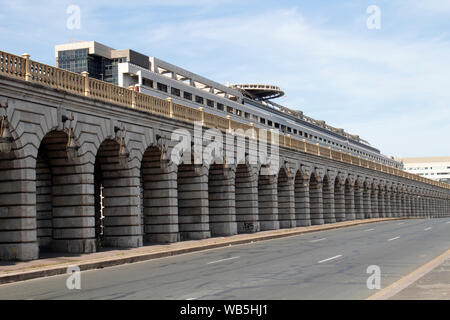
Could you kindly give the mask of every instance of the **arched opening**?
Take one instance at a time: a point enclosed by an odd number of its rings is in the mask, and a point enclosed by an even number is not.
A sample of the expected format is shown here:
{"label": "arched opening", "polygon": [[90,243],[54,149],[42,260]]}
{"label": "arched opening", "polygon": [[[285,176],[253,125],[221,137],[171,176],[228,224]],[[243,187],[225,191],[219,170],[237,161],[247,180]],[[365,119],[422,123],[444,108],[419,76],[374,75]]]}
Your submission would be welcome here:
{"label": "arched opening", "polygon": [[354,191],[354,187],[349,179],[346,179],[345,184],[345,214],[346,220],[354,220],[355,218],[355,210]]}
{"label": "arched opening", "polygon": [[260,172],[258,176],[258,212],[260,227],[261,230],[270,230],[279,229],[277,195],[277,189],[275,177],[274,175],[269,175],[263,174],[264,168],[261,168]]}
{"label": "arched opening", "polygon": [[277,183],[278,203],[278,212],[280,228],[291,228],[296,226],[295,215],[294,187],[293,181],[289,179],[285,169],[280,167]]}
{"label": "arched opening", "polygon": [[327,174],[324,178],[323,181],[323,210],[324,222],[327,223],[332,223],[336,222],[335,212],[334,201],[334,189],[333,191],[334,184],[331,184],[330,180]]}
{"label": "arched opening", "polygon": [[236,166],[235,189],[236,218],[238,229],[238,233],[251,233],[260,231],[259,217],[258,212],[258,182],[250,167],[245,164],[240,164]]}
{"label": "arched opening", "polygon": [[161,159],[161,151],[156,147],[148,147],[144,154],[141,165],[141,198],[142,222],[144,239],[144,243],[150,244],[157,243],[169,243],[179,241],[178,217],[177,174],[175,170],[167,166],[167,161]]}
{"label": "arched opening", "polygon": [[141,211],[139,207],[141,201],[140,196],[140,175],[131,169],[127,158],[121,159],[119,142],[111,139],[103,141],[98,150],[95,163],[94,174],[95,214],[95,225],[97,245],[103,247],[118,247],[129,248],[142,246]]}
{"label": "arched opening", "polygon": [[60,131],[52,131],[43,138],[39,147],[36,162],[36,215],[37,237],[39,245],[41,251],[54,251],[78,253],[95,252],[95,244],[94,218],[93,205],[94,199],[90,169],[91,164],[83,164],[76,154],[69,156],[67,148],[68,140],[68,135]]}
{"label": "arched opening", "polygon": [[322,185],[317,179],[314,173],[310,176],[309,187],[309,195],[310,209],[311,225],[319,225],[324,224],[323,215],[323,204],[322,189]]}
{"label": "arched opening", "polygon": [[309,191],[309,183],[308,179],[305,179],[300,171],[297,171],[295,178],[294,184],[295,192],[294,190],[295,198],[295,213],[296,225],[297,227],[304,226],[310,226],[311,224],[310,214]]}
{"label": "arched opening", "polygon": [[208,182],[208,175],[204,172],[202,167],[192,164],[180,164],[178,168],[177,182],[178,188],[178,216],[180,236],[181,240],[197,240],[211,237],[209,225]]}
{"label": "arched opening", "polygon": [[209,221],[211,232],[211,236],[227,236],[237,234],[236,210],[235,201],[235,196],[234,181],[231,170],[222,164],[212,164],[209,169],[208,176],[208,190],[209,212]]}

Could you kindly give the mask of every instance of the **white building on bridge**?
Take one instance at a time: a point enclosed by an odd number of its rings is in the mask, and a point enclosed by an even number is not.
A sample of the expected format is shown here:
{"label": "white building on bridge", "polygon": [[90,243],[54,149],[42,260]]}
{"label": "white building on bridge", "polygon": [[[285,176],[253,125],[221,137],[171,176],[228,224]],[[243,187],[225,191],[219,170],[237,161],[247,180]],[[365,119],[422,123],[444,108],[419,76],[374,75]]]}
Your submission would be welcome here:
{"label": "white building on bridge", "polygon": [[437,181],[450,183],[450,157],[416,157],[412,158],[404,158],[396,159],[403,162],[405,171],[432,179]]}

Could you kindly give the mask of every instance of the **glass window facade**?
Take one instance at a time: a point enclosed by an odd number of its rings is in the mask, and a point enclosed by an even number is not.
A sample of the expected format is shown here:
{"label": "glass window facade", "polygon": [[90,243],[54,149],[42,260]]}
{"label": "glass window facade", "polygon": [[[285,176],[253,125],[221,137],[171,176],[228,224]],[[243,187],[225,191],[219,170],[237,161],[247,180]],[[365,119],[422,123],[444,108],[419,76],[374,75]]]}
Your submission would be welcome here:
{"label": "glass window facade", "polygon": [[86,71],[88,72],[90,77],[117,84],[118,83],[117,64],[124,61],[126,58],[113,59],[113,60],[98,56],[89,54],[87,48],[81,49],[59,51],[57,61],[58,67],[72,72],[79,73]]}

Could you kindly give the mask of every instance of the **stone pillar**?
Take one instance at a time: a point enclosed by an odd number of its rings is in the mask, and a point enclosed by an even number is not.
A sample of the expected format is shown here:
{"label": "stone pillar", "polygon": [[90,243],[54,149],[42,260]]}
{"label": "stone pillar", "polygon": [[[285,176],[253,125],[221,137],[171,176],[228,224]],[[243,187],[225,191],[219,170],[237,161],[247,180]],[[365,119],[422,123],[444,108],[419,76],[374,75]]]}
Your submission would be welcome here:
{"label": "stone pillar", "polygon": [[211,236],[228,236],[237,234],[236,210],[235,201],[235,173],[229,168],[222,165],[211,165],[209,172],[208,189],[209,211],[209,219],[211,234]]}
{"label": "stone pillar", "polygon": [[372,212],[372,218],[379,218],[378,205],[378,194],[379,190],[374,187],[375,188],[372,188],[371,200],[372,200],[371,204]]}
{"label": "stone pillar", "polygon": [[322,182],[315,182],[312,186],[310,182],[310,208],[311,224],[314,225],[320,225],[324,224],[323,213],[323,201],[322,190],[323,186]]}
{"label": "stone pillar", "polygon": [[355,218],[355,211],[354,190],[354,185],[350,183],[347,182],[345,185],[345,210],[346,220],[354,220]]}
{"label": "stone pillar", "polygon": [[249,166],[243,164],[237,165],[235,180],[235,192],[236,214],[238,233],[251,233],[260,231],[260,225],[258,215],[258,174]]}
{"label": "stone pillar", "polygon": [[[7,154],[0,152],[0,215],[1,219],[0,226],[0,260],[16,260],[23,261],[37,259],[39,256],[39,252],[36,229],[36,180],[35,157],[30,154],[25,156],[23,150],[17,148],[13,142],[13,151]],[[25,138],[30,134],[24,133]],[[31,143],[28,148],[32,149]]]}
{"label": "stone pillar", "polygon": [[355,218],[358,219],[363,219],[365,218],[364,209],[364,193],[363,195],[364,190],[362,185],[356,184],[354,193],[355,195]]}
{"label": "stone pillar", "polygon": [[405,194],[405,201],[406,215],[409,219],[410,218],[412,217],[411,206],[411,197],[409,193]]}
{"label": "stone pillar", "polygon": [[[90,158],[82,157],[68,158],[66,149],[68,140],[68,136],[63,132],[53,131],[46,135],[41,142],[36,165],[39,173],[36,178],[38,198],[38,230],[46,232],[49,237],[41,238],[41,245],[49,247],[56,252],[83,253],[96,252],[95,229],[94,188],[94,166]],[[49,169],[43,176],[41,171],[43,162]],[[43,196],[47,199],[43,204]],[[42,211],[43,206],[47,207]],[[40,178],[45,179],[40,182]],[[43,184],[47,185],[43,189]]]}
{"label": "stone pillar", "polygon": [[379,191],[378,200],[378,205],[379,217],[381,218],[385,217],[385,191],[386,190],[382,189]]}
{"label": "stone pillar", "polygon": [[334,203],[335,205],[334,192],[334,183],[333,183],[328,180],[325,181],[323,185],[323,211],[324,223],[332,223],[336,222],[335,214],[335,210]]}
{"label": "stone pillar", "polygon": [[297,176],[295,180],[295,209],[296,225],[297,227],[302,226],[310,226],[311,224],[310,210],[309,193],[309,185],[308,180],[302,178],[301,173],[297,173]]}
{"label": "stone pillar", "polygon": [[[92,168],[87,170],[81,165],[70,165],[66,167],[60,166],[52,168],[52,195],[52,216],[53,238],[51,242],[51,247],[53,251],[76,253],[88,253],[96,251],[95,234],[94,186],[94,166],[89,163],[84,166]],[[142,240],[140,237],[138,245],[142,245]],[[141,234],[139,229],[137,235]]]}
{"label": "stone pillar", "polygon": [[335,208],[335,214],[336,220],[337,222],[341,222],[346,220],[345,195],[345,185],[341,183],[340,183],[337,178],[335,184],[334,188]]}
{"label": "stone pillar", "polygon": [[280,228],[292,228],[296,226],[295,209],[294,178],[289,178],[284,170],[280,170],[278,178],[278,212],[279,222]]}
{"label": "stone pillar", "polygon": [[365,218],[368,219],[372,217],[371,198],[371,189],[366,185],[364,186],[363,197],[364,215]]}
{"label": "stone pillar", "polygon": [[140,192],[140,175],[137,169],[132,170],[127,167],[120,166],[118,163],[114,163],[117,159],[117,150],[110,150],[113,155],[108,152],[103,153],[101,157],[101,170],[103,190],[103,207],[104,220],[103,224],[104,230],[102,241],[102,245],[106,247],[118,247],[129,248],[142,246],[143,240],[140,223],[141,224],[139,204],[140,200],[139,196]]}
{"label": "stone pillar", "polygon": [[391,212],[392,198],[391,200],[392,194],[390,190],[386,190],[385,195],[385,217],[390,217],[392,216]]}
{"label": "stone pillar", "polygon": [[264,175],[260,174],[258,181],[258,205],[259,219],[261,231],[266,230],[272,230],[279,229],[278,212],[277,186],[275,176],[273,175]]}
{"label": "stone pillar", "polygon": [[209,214],[208,191],[208,176],[205,168],[197,165],[180,165],[178,168],[178,203],[179,225],[180,236],[181,240],[197,240],[211,237],[211,233],[209,227]]}
{"label": "stone pillar", "polygon": [[392,195],[393,197],[393,201],[392,216],[395,217],[400,217],[400,213],[399,208],[400,208],[399,201],[399,195],[397,191],[395,193],[394,191]]}
{"label": "stone pillar", "polygon": [[[160,163],[160,155],[155,153],[150,161],[143,160],[141,166],[143,185],[143,203],[144,225],[144,242],[149,243],[170,243],[180,241],[178,221],[178,199],[177,176],[176,167],[170,165],[170,167]],[[161,165],[165,167],[161,169]]]}

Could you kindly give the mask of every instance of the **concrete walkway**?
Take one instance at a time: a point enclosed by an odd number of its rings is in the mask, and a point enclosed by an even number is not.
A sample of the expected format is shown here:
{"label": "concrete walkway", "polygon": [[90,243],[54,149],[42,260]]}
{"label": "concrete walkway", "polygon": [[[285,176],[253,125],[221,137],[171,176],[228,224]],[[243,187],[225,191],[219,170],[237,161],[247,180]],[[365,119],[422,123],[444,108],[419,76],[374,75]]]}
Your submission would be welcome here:
{"label": "concrete walkway", "polygon": [[376,219],[368,219],[339,222],[330,224],[266,231],[250,234],[242,234],[226,237],[219,237],[200,240],[179,242],[165,245],[151,245],[138,248],[128,249],[104,249],[100,252],[87,254],[43,254],[41,259],[25,262],[0,262],[0,284],[26,280],[36,278],[67,273],[67,267],[76,265],[82,270],[95,269],[148,260],[181,254],[217,248],[285,237],[297,235],[304,233],[315,232],[364,224],[384,221],[404,219],[402,218],[378,218]]}
{"label": "concrete walkway", "polygon": [[389,299],[396,300],[418,300],[416,299],[425,300],[450,300],[450,257],[443,262],[443,263],[421,278]]}
{"label": "concrete walkway", "polygon": [[371,300],[450,300],[450,248],[449,250],[429,262],[421,267],[372,296],[367,299]]}

